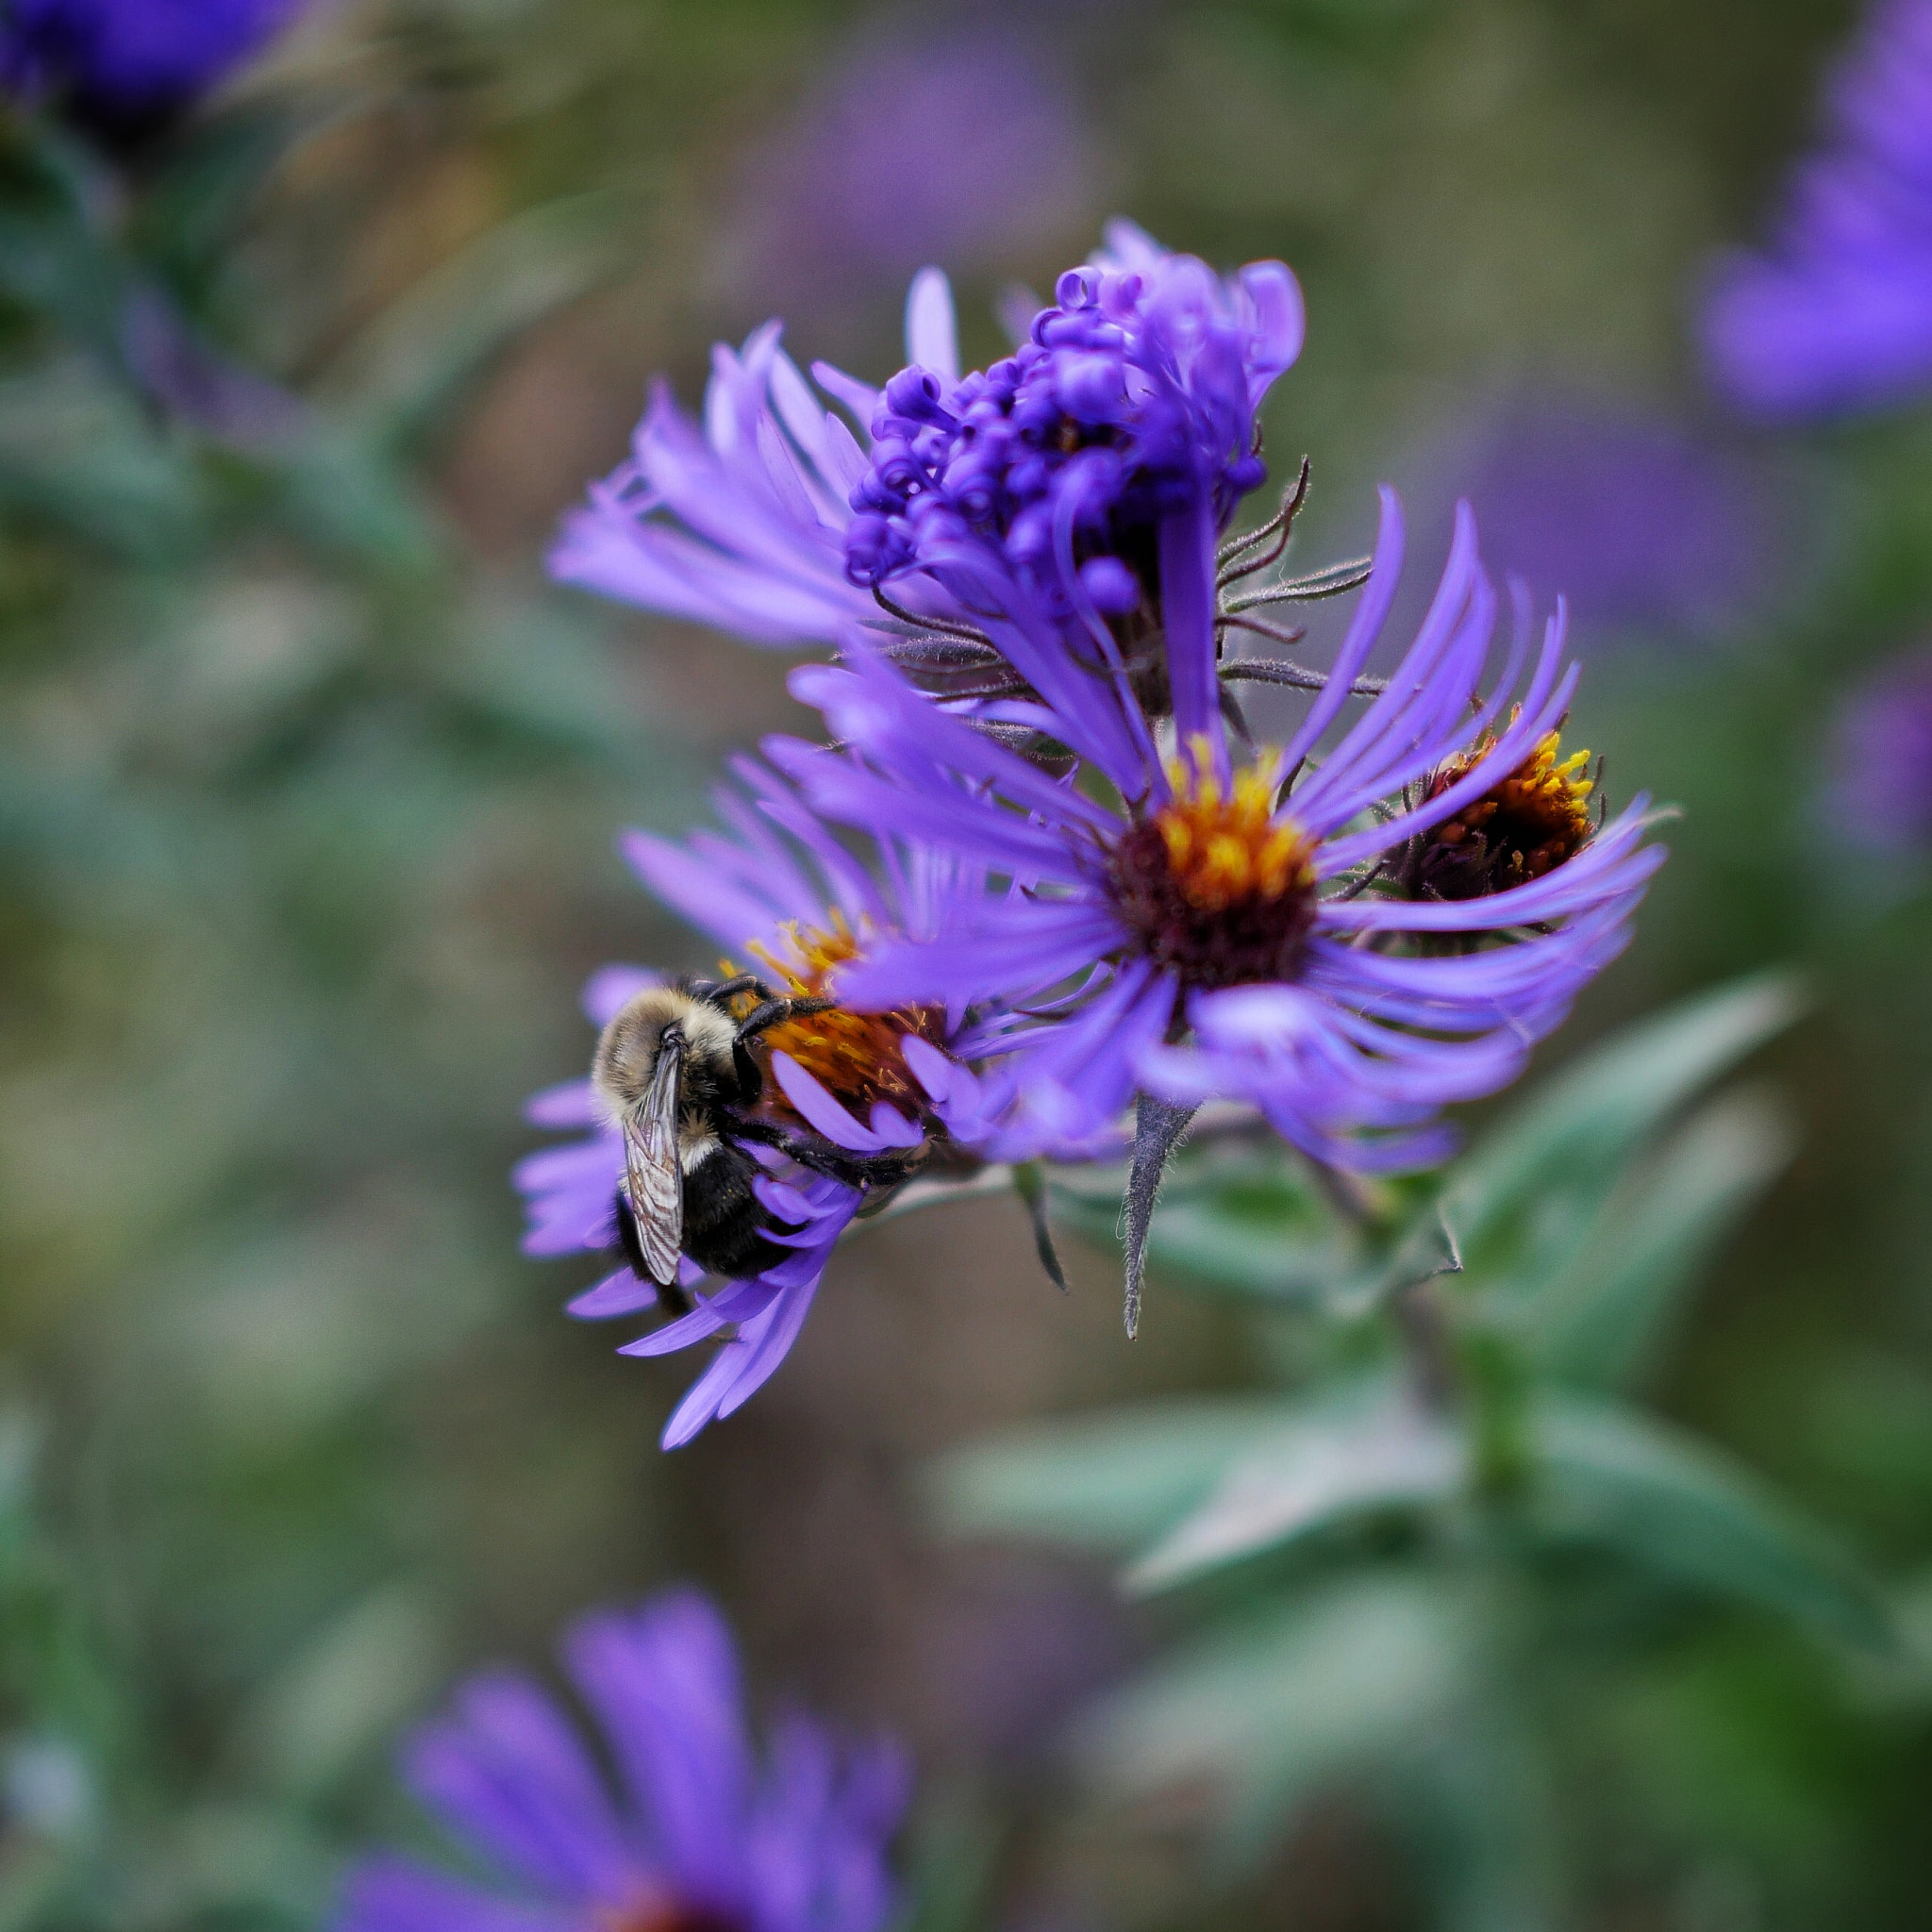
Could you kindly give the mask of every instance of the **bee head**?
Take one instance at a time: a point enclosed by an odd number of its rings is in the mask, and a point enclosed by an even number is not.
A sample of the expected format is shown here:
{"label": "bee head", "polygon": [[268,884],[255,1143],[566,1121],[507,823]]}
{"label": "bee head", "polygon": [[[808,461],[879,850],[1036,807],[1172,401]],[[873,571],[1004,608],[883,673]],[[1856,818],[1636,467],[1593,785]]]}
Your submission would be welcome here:
{"label": "bee head", "polygon": [[591,1066],[591,1088],[611,1118],[619,1119],[641,1104],[668,1038],[685,1057],[688,1077],[699,1070],[713,1082],[729,1077],[737,1025],[724,1011],[675,985],[646,989],[633,996],[607,1024],[599,1040]]}

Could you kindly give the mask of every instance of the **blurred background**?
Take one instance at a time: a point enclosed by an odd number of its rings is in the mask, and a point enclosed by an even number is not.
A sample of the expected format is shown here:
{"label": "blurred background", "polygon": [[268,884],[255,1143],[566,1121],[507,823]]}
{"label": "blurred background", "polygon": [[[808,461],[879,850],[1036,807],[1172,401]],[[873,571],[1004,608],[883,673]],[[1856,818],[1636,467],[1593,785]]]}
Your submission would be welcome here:
{"label": "blurred background", "polygon": [[[917,1480],[933,1454],[1011,1424],[1160,1391],[1241,1389],[1259,1374],[1242,1309],[1158,1280],[1138,1345],[1121,1339],[1115,1256],[1069,1242],[1070,1296],[1041,1280],[1018,1206],[946,1208],[852,1242],[785,1370],[746,1411],[669,1457],[655,1438],[691,1365],[617,1358],[618,1331],[559,1316],[595,1267],[522,1259],[508,1168],[535,1143],[522,1100],[586,1064],[579,983],[606,962],[709,963],[622,871],[615,831],[692,824],[724,751],[810,722],[785,695],[786,659],[546,587],[541,558],[558,514],[623,454],[653,371],[696,403],[711,343],[784,314],[789,346],[877,380],[895,366],[906,277],[928,260],[953,273],[968,362],[999,354],[1002,291],[1049,288],[1115,211],[1222,265],[1278,255],[1306,284],[1309,347],[1267,406],[1273,463],[1313,458],[1307,558],[1364,548],[1384,477],[1418,512],[1417,572],[1434,570],[1457,495],[1474,499],[1491,562],[1571,597],[1588,674],[1570,741],[1605,752],[1613,799],[1643,788],[1684,808],[1638,937],[1532,1076],[1637,1014],[1766,963],[1799,967],[1815,1004],[1754,1066],[1792,1129],[1792,1163],[1715,1261],[1649,1392],[1812,1511],[1932,1627],[1932,912],[1907,801],[1882,858],[1847,841],[1828,799],[1835,716],[1867,672],[1932,639],[1932,410],[1782,437],[1728,419],[1699,378],[1691,321],[1710,252],[1757,237],[1855,12],[1838,0],[1284,0],[867,7],[781,0],[343,0],[322,6],[112,184],[10,128],[0,247],[0,1925],[308,1926],[349,1844],[407,1828],[388,1764],[395,1732],[481,1658],[541,1659],[569,1613],[691,1575],[724,1597],[760,1686],[912,1740],[926,1797],[915,1856],[948,1870],[959,1925],[1388,1931],[1435,1924],[1424,1885],[1345,1778],[1296,1804],[1258,1866],[1204,1876],[1180,1833],[1082,1798],[1059,1744],[1067,1719],[1161,1643],[1166,1612],[1124,1604],[1102,1564],[931,1528]],[[1932,1670],[1856,1665],[1747,1612],[1703,1607],[1603,1659],[1586,1615],[1544,1660],[1569,1696],[1547,1815],[1570,1874],[1561,1922],[1601,1932],[1923,1925],[1932,1873]],[[157,291],[158,348],[103,326],[100,278],[59,238],[109,232],[125,290]]]}

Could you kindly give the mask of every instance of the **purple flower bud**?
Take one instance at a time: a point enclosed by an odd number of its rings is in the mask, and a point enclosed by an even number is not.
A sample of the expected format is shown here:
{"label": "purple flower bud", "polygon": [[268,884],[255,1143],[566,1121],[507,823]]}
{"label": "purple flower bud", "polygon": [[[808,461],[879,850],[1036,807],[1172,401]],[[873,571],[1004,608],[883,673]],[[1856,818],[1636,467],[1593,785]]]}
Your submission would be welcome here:
{"label": "purple flower bud", "polygon": [[1062,274],[1056,284],[1056,303],[1062,309],[1072,311],[1089,308],[1096,305],[1099,278],[1090,268],[1080,267],[1069,270]]}
{"label": "purple flower bud", "polygon": [[[1114,252],[1059,277],[1054,305],[1034,317],[1031,339],[1008,358],[943,392],[932,373],[915,365],[891,378],[874,432],[874,474],[902,503],[912,492],[903,530],[918,559],[929,541],[976,541],[1050,612],[1068,615],[1085,599],[1115,615],[1161,591],[1124,560],[1153,556],[1160,522],[1193,509],[1225,528],[1241,497],[1262,482],[1266,470],[1252,451],[1256,405],[1299,344],[1299,295],[1285,267],[1261,263],[1224,282],[1196,259],[1167,255],[1124,226],[1113,234]],[[1120,570],[1099,569],[1078,600],[1059,574],[1074,567],[1065,540],[1068,522],[1077,534],[1076,560],[1117,559]],[[907,473],[906,445],[927,478],[943,477],[943,518]]]}
{"label": "purple flower bud", "polygon": [[918,423],[950,425],[954,420],[941,405],[942,385],[938,375],[915,365],[902,370],[888,382],[885,392],[887,404],[893,413]]}
{"label": "purple flower bud", "polygon": [[167,125],[262,46],[301,10],[307,0],[12,0],[0,22],[0,83],[16,95],[58,97],[69,117],[116,145],[132,145]]}
{"label": "purple flower bud", "polygon": [[1073,496],[1087,516],[1105,511],[1123,490],[1124,466],[1119,450],[1100,444],[1081,450],[1061,471],[1054,494]]}
{"label": "purple flower bud", "polygon": [[1060,406],[1068,415],[1086,423],[1113,423],[1122,419],[1126,404],[1123,367],[1118,358],[1091,354],[1064,358],[1058,372],[1057,390]]}
{"label": "purple flower bud", "polygon": [[1036,502],[1021,511],[1013,520],[1007,536],[1007,547],[1015,558],[1029,563],[1043,564],[1050,558],[1053,547],[1051,505],[1045,502]]}
{"label": "purple flower bud", "polygon": [[848,507],[856,513],[876,513],[888,516],[903,511],[905,499],[888,488],[874,473],[869,472],[848,491]]}
{"label": "purple flower bud", "polygon": [[1009,492],[1019,501],[1030,501],[1044,492],[1049,486],[1052,471],[1044,455],[1029,453],[1016,461],[1008,472],[1007,480]]}
{"label": "purple flower bud", "polygon": [[936,494],[929,493],[914,498],[908,508],[908,518],[914,543],[920,551],[966,540],[969,534],[967,524],[949,502]]}
{"label": "purple flower bud", "polygon": [[1048,383],[1024,387],[1015,398],[1011,421],[1024,432],[1038,435],[1050,430],[1059,420],[1059,407]]}
{"label": "purple flower bud", "polygon": [[889,491],[899,498],[925,480],[925,475],[907,441],[888,438],[876,443],[874,450],[874,472]]}
{"label": "purple flower bud", "polygon": [[862,587],[878,582],[891,568],[902,546],[887,518],[874,513],[861,511],[855,515],[846,531],[846,575],[850,581]]}
{"label": "purple flower bud", "polygon": [[1252,454],[1238,459],[1227,467],[1224,476],[1227,486],[1238,494],[1243,494],[1258,487],[1266,475],[1266,464],[1259,456]]}
{"label": "purple flower bud", "polygon": [[1000,480],[996,464],[969,450],[949,465],[942,480],[946,496],[962,516],[972,523],[983,523],[992,516],[997,507],[1000,491]]}
{"label": "purple flower bud", "polygon": [[1133,572],[1125,563],[1112,557],[1093,557],[1080,566],[1078,574],[1082,587],[1096,608],[1106,615],[1125,615],[1137,608],[1141,601],[1141,587]]}

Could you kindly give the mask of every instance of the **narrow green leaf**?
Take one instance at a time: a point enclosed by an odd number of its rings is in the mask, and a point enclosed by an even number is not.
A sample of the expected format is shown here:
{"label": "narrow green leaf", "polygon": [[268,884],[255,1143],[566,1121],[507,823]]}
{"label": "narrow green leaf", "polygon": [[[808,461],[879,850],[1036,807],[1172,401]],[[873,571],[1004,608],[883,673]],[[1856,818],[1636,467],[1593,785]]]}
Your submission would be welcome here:
{"label": "narrow green leaf", "polygon": [[1443,1198],[1443,1212],[1474,1271],[1491,1278],[1515,1276],[1520,1283],[1541,1283],[1575,1253],[1625,1163],[1644,1140],[1714,1078],[1796,1019],[1803,1007],[1799,990],[1787,974],[1763,974],[1706,994],[1624,1032],[1536,1092],[1458,1164]]}
{"label": "narrow green leaf", "polygon": [[1795,1147],[1792,1128],[1785,1112],[1764,1093],[1746,1093],[1721,1098],[1701,1111],[1611,1200],[1582,1257],[1555,1290],[1525,1302],[1524,1335],[1537,1367],[1551,1376],[1578,1386],[1608,1390],[1632,1383],[1656,1357],[1706,1260],[1788,1163]]}
{"label": "narrow green leaf", "polygon": [[285,101],[259,101],[237,105],[217,115],[197,118],[177,133],[158,160],[133,214],[135,243],[147,258],[165,259],[178,275],[200,275],[220,267],[220,252],[233,245],[237,231],[260,198],[263,184],[289,148],[305,133],[303,122]]}
{"label": "narrow green leaf", "polygon": [[995,1917],[1000,1861],[1011,1828],[987,1801],[988,1794],[966,1786],[924,1790],[899,1861],[902,1877],[898,1908],[889,1924],[889,1932],[975,1932]]}
{"label": "narrow green leaf", "polygon": [[1227,1466],[1206,1498],[1129,1568],[1124,1580],[1129,1590],[1144,1593],[1169,1589],[1351,1518],[1396,1507],[1424,1506],[1456,1493],[1466,1477],[1466,1455],[1460,1435],[1443,1417],[1419,1407],[1404,1388],[1379,1377],[1291,1412],[1249,1443]]}
{"label": "narrow green leaf", "polygon": [[184,550],[198,536],[205,508],[200,477],[176,446],[156,433],[134,400],[84,358],[64,356],[0,383],[0,507],[51,524],[132,558],[159,560]]}
{"label": "narrow green leaf", "polygon": [[1757,1605],[1825,1636],[1880,1652],[1896,1648],[1891,1622],[1877,1590],[1832,1545],[1828,1537],[1733,1458],[1622,1404],[1578,1396],[1548,1397],[1535,1419],[1531,1522],[1546,1537],[1601,1546],[1666,1579]]}
{"label": "narrow green leaf", "polygon": [[1281,1403],[1230,1400],[1170,1401],[1035,1425],[943,1457],[927,1475],[926,1498],[942,1528],[955,1535],[991,1534],[1035,1538],[1102,1550],[1127,1549],[1150,1540],[1201,1502],[1231,1460],[1283,1415]]}

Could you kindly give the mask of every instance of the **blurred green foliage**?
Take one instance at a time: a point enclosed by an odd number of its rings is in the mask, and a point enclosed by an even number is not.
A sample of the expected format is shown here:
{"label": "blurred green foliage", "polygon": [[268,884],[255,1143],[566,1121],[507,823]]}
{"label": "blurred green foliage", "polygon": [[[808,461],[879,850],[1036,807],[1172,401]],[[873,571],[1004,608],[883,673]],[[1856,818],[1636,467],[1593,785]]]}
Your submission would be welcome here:
{"label": "blurred green foliage", "polygon": [[[1685,1111],[1715,1076],[1795,1017],[1790,988],[1763,978],[1695,1001],[1622,1035],[1518,1105],[1439,1177],[1394,1191],[1354,1224],[1277,1154],[1208,1152],[1176,1171],[1155,1234],[1158,1257],[1271,1312],[1288,1391],[1047,1422],[942,1464],[934,1500],[956,1532],[1030,1535],[1130,1554],[1122,1587],[1141,1596],[1185,1590],[1206,1624],[1083,1719],[1076,1753],[1091,1779],[1117,1799],[1208,1785],[1221,1860],[1237,1872],[1271,1846],[1296,1801],[1341,1776],[1361,1780],[1410,1845],[1434,1923],[1459,1926],[1557,1924],[1557,1865],[1596,1849],[1584,1793],[1553,1806],[1570,1824],[1562,1849],[1551,1830],[1557,1755],[1582,1681],[1681,1642],[1693,1602],[1727,1600],[1769,1613],[1843,1655],[1907,1669],[1894,1613],[1832,1541],[1729,1458],[1632,1405],[1626,1394],[1695,1284],[1700,1256],[1786,1165],[1791,1144],[1779,1118],[1747,1090]],[[1540,1676],[1551,1658],[1569,1686],[1559,1721]],[[1068,1205],[1087,1220],[1107,1197],[1083,1191]]]}
{"label": "blurred green foliage", "polygon": [[[525,1652],[579,1604],[693,1568],[723,1588],[759,1669],[918,1738],[931,1797],[909,1844],[915,1924],[1661,1927],[1732,1932],[1922,1922],[1932,1656],[1932,1047],[1924,877],[1875,876],[1821,828],[1819,746],[1846,682],[1932,622],[1932,423],[1922,413],[1772,447],[1712,421],[1685,347],[1701,256],[1754,228],[1851,9],[1819,0],[1670,8],[1641,0],[1284,0],[958,12],[778,0],[379,0],[335,8],[132,171],[32,116],[0,125],[0,1926],[310,1925],[347,1845],[407,1826],[384,1770],[394,1731],[478,1656]],[[956,261],[976,355],[1004,283],[1047,284],[1114,208],[1213,258],[1285,256],[1308,287],[1310,350],[1271,407],[1271,448],[1314,455],[1313,554],[1356,548],[1382,475],[1440,508],[1474,426],[1546,393],[1640,407],[1724,455],[1788,510],[1756,591],[1725,613],[1594,625],[1581,737],[1610,754],[1610,780],[1684,808],[1633,952],[1443,1182],[1391,1191],[1357,1226],[1283,1160],[1230,1141],[1192,1151],[1157,1221],[1146,1333],[1126,1351],[1098,1263],[1036,1296],[1024,1224],[967,1206],[856,1241],[786,1374],[744,1415],[667,1464],[652,1442],[680,1370],[623,1362],[555,1312],[577,1278],[521,1262],[506,1185],[524,1094],[582,1065],[576,981],[613,957],[696,963],[610,858],[616,825],[695,818],[720,746],[786,721],[777,661],[544,590],[538,557],[551,517],[620,452],[651,368],[695,393],[708,342],[791,306],[793,346],[876,375],[891,364],[900,289],[874,263],[778,264],[743,238],[842,74],[877,36],[917,50],[967,31],[1017,37],[1084,143],[1086,205]],[[910,1473],[931,1448],[1019,1427],[943,1469],[947,1512],[1008,1544],[941,1555],[920,1540]],[[1448,1413],[1414,1397],[1391,1307],[1459,1391]],[[1059,1176],[1056,1214],[1107,1239],[1095,1176]],[[1091,1578],[1124,1560],[1138,1607],[1114,1613]],[[1048,1584],[1017,1550],[1077,1545]],[[1010,1683],[1011,1739],[982,1716]]]}

